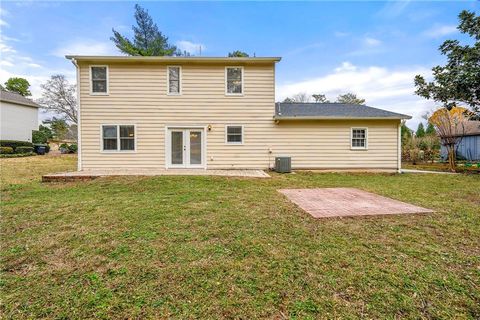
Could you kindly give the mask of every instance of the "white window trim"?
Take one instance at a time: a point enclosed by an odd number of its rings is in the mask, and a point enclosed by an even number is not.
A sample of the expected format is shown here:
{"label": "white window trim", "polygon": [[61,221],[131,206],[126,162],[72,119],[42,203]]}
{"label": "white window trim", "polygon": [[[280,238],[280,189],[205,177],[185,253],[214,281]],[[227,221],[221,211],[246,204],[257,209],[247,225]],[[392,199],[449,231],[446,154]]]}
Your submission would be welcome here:
{"label": "white window trim", "polygon": [[[100,149],[102,153],[136,153],[137,149],[137,125],[132,123],[123,123],[119,124],[115,123],[102,123],[100,126]],[[120,126],[134,126],[134,150],[120,150]],[[103,138],[103,126],[116,126],[117,128],[117,150],[104,150]]]}
{"label": "white window trim", "polygon": [[[109,94],[109,69],[108,65],[90,65],[89,68],[89,73],[90,91],[90,95],[104,96],[108,96]],[[106,69],[106,92],[93,92],[92,69],[94,67],[105,67]]]}
{"label": "white window trim", "polygon": [[[350,146],[351,150],[368,150],[368,127],[351,127],[350,134]],[[353,130],[365,130],[365,147],[354,147],[353,144]]]}
{"label": "white window trim", "polygon": [[[226,65],[224,75],[225,73],[225,95],[228,96],[243,96],[244,94],[245,89],[244,84],[244,67],[242,66],[227,66]],[[228,81],[227,70],[230,68],[240,68],[241,70],[241,80],[242,92],[240,93],[228,93]]]}
{"label": "white window trim", "polygon": [[[182,95],[183,88],[182,73],[182,66],[176,65],[168,65],[166,69],[167,75],[167,95],[172,96],[177,96]],[[169,68],[171,68],[172,67],[179,68],[179,92],[177,93],[173,93],[169,92],[170,87],[169,84]]]}
{"label": "white window trim", "polygon": [[[245,140],[245,136],[244,125],[236,124],[228,124],[226,125],[225,126],[225,144],[228,145],[243,145]],[[242,136],[242,141],[240,142],[228,142],[228,127],[241,127],[242,133],[241,138]]]}

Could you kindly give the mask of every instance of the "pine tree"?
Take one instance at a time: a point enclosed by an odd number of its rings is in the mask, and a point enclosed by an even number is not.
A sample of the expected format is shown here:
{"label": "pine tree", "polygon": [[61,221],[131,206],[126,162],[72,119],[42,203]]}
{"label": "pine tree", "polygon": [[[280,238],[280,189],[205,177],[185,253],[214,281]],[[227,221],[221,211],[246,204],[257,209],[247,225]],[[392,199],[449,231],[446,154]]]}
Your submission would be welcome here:
{"label": "pine tree", "polygon": [[362,98],[357,97],[357,95],[353,93],[345,93],[347,94],[340,95],[337,97],[337,101],[338,103],[353,104],[363,105],[365,103],[365,99],[360,99]]}
{"label": "pine tree", "polygon": [[429,122],[425,131],[425,134],[428,135],[436,135],[436,131],[433,125]]}
{"label": "pine tree", "polygon": [[420,122],[417,128],[416,135],[416,137],[420,138],[425,136],[425,131],[424,126],[422,122]]}
{"label": "pine tree", "polygon": [[115,44],[120,51],[126,54],[134,56],[163,56],[182,55],[175,46],[168,43],[168,37],[164,36],[159,30],[157,26],[153,21],[147,10],[146,10],[137,4],[135,6],[135,17],[137,26],[132,26],[134,33],[134,37],[133,41],[122,35],[114,29],[112,29],[114,36],[110,38]]}
{"label": "pine tree", "polygon": [[326,97],[326,95],[322,94],[312,94],[312,96],[315,100],[315,102],[320,103],[330,103],[330,102]]}
{"label": "pine tree", "polygon": [[248,57],[250,56],[246,53],[242,51],[238,50],[231,52],[228,53],[228,57]]}

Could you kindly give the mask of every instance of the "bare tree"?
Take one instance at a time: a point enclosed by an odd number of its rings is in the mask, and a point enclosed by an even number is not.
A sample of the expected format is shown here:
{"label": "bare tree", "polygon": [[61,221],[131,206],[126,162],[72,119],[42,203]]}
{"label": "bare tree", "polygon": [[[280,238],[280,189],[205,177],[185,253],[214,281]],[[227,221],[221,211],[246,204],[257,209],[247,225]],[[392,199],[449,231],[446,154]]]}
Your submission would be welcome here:
{"label": "bare tree", "polygon": [[310,101],[310,97],[307,93],[303,92],[299,93],[298,93],[292,96],[293,101],[296,102],[308,102]]}
{"label": "bare tree", "polygon": [[468,109],[461,107],[454,107],[449,110],[445,108],[441,108],[434,112],[429,119],[429,121],[435,128],[438,134],[442,144],[446,147],[448,154],[449,169],[453,172],[455,171],[456,163],[456,154],[455,150],[456,146],[461,140],[465,133],[465,125],[468,120]]}
{"label": "bare tree", "polygon": [[72,123],[77,124],[77,102],[75,92],[76,92],[75,85],[70,84],[64,75],[52,75],[50,80],[48,80],[43,84],[41,84],[42,91],[42,98],[37,101],[45,110],[52,111],[58,114],[67,121]]}

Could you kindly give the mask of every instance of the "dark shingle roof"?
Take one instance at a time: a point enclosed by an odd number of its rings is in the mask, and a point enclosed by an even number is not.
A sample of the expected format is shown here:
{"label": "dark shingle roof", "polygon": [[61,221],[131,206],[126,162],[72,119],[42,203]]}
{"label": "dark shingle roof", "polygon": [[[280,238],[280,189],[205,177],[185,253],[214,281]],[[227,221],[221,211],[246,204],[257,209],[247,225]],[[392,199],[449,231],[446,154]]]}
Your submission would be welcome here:
{"label": "dark shingle roof", "polygon": [[19,94],[2,90],[0,92],[0,101],[8,102],[21,105],[35,107],[39,108],[41,106],[39,105],[33,101]]}
{"label": "dark shingle roof", "polygon": [[405,115],[363,105],[336,103],[276,103],[275,114],[275,119],[358,119],[410,119],[412,116]]}

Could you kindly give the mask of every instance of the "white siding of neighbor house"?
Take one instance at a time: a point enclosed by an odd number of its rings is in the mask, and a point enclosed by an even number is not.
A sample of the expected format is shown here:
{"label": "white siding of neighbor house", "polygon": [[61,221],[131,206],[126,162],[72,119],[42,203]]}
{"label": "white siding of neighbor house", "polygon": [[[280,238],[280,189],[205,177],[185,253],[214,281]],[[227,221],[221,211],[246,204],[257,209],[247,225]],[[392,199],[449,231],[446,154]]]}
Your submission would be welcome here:
{"label": "white siding of neighbor house", "polygon": [[[201,63],[190,64],[182,63],[182,95],[167,95],[167,66],[172,63],[127,63],[117,62],[107,63],[109,71],[109,95],[90,95],[89,66],[100,63],[81,61],[80,66],[81,135],[82,169],[109,168],[165,168],[165,126],[211,126],[212,130],[207,132],[207,169],[258,168],[265,169],[274,164],[273,160],[276,155],[291,155],[293,168],[397,168],[397,144],[399,120],[375,120],[355,121],[351,120],[285,121],[276,124],[273,119],[275,106],[275,88],[274,63],[244,64],[244,91],[242,96],[229,96],[225,94],[225,64]],[[136,124],[136,151],[127,153],[101,153],[101,124]],[[350,127],[368,127],[368,150],[350,150]],[[225,125],[242,125],[244,129],[243,144],[225,144]]]}
{"label": "white siding of neighbor house", "polygon": [[38,122],[38,108],[15,104],[8,102],[0,101],[0,119],[1,125],[0,136],[0,140],[7,140],[32,141],[32,130],[38,130],[39,125]]}

